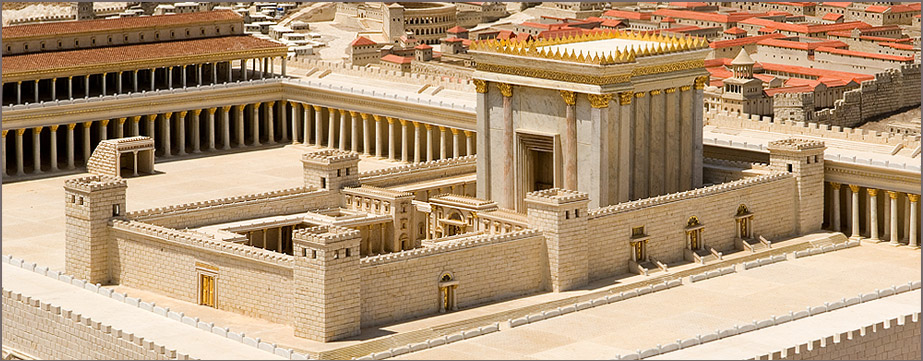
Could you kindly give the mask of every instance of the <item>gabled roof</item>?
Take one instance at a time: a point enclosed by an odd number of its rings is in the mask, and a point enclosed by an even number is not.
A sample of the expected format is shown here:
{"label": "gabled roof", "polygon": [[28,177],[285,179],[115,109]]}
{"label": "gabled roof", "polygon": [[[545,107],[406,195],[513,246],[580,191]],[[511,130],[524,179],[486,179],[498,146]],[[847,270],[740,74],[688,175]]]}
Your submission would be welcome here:
{"label": "gabled roof", "polygon": [[719,14],[685,10],[669,9],[658,9],[651,14],[664,17],[669,17],[681,19],[687,19],[716,22],[721,23],[731,23],[757,16],[761,16],[766,15],[761,13],[741,13]]}
{"label": "gabled roof", "polygon": [[709,46],[714,49],[728,47],[745,45],[755,43],[765,39],[778,38],[782,38],[786,37],[785,35],[776,33],[764,35],[743,37],[736,39],[723,40],[711,42]]}
{"label": "gabled roof", "polygon": [[802,42],[778,39],[766,39],[758,42],[758,45],[804,50],[810,51],[821,47],[844,48],[848,48],[847,44],[840,41],[832,40],[828,40],[809,43],[807,42]]}
{"label": "gabled roof", "polygon": [[415,45],[414,49],[421,50],[422,50],[433,49],[431,48],[433,47],[426,44],[421,44],[416,46]]}
{"label": "gabled roof", "polygon": [[735,26],[724,31],[724,33],[729,34],[737,35],[738,34],[744,34],[748,33],[744,30],[740,28]]}
{"label": "gabled roof", "polygon": [[388,54],[384,56],[380,59],[383,61],[400,64],[408,64],[412,62],[413,58],[411,57],[404,57],[392,54]]}
{"label": "gabled roof", "polygon": [[823,20],[832,21],[836,21],[844,17],[844,15],[843,14],[831,13],[833,12],[825,14],[822,18]]}
{"label": "gabled roof", "polygon": [[455,34],[464,33],[468,33],[468,30],[465,28],[460,26],[456,26],[446,30],[446,33],[451,33]]}
{"label": "gabled roof", "polygon": [[373,41],[363,36],[360,36],[351,42],[350,45],[351,47],[360,46],[375,45],[377,44]]}
{"label": "gabled roof", "polygon": [[817,52],[823,52],[840,55],[851,56],[874,59],[907,62],[914,62],[914,57],[901,56],[885,54],[871,53],[826,47],[820,47],[815,50]]}
{"label": "gabled roof", "polygon": [[649,20],[652,14],[648,12],[638,12],[615,10],[609,10],[601,14],[604,16],[636,20]]}
{"label": "gabled roof", "polygon": [[860,21],[856,21],[832,24],[795,24],[778,22],[766,19],[756,18],[748,18],[739,22],[744,24],[767,27],[784,31],[794,32],[807,34],[820,33],[824,33],[834,31],[871,28],[872,26],[866,23]]}

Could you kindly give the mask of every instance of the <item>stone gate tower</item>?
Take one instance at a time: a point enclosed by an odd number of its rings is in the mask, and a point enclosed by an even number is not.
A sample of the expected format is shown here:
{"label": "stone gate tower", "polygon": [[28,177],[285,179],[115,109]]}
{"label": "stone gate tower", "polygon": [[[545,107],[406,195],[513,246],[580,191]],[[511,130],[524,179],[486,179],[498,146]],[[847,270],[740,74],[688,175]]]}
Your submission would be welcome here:
{"label": "stone gate tower", "polygon": [[359,157],[357,153],[339,150],[330,149],[307,153],[303,155],[302,159],[304,174],[304,182],[305,186],[311,186],[324,189],[335,190],[339,190],[345,187],[355,187],[359,185],[359,175],[358,167]]}
{"label": "stone gate tower", "polygon": [[293,280],[295,288],[294,297],[294,322],[295,336],[307,338],[315,341],[326,342],[353,336],[360,334],[361,301],[360,278],[359,268],[361,235],[359,231],[335,226],[320,226],[311,228],[298,230],[293,233],[293,253],[294,257]]}
{"label": "stone gate tower", "polygon": [[542,230],[545,236],[548,255],[552,290],[556,292],[565,291],[584,286],[588,281],[588,264],[587,225],[589,196],[585,193],[553,188],[546,190],[528,193],[525,199],[530,226]]}
{"label": "stone gate tower", "polygon": [[795,203],[799,211],[796,215],[794,234],[803,234],[813,232],[821,229],[823,220],[824,194],[824,156],[825,144],[820,141],[789,138],[787,139],[769,142],[768,146],[770,154],[770,168],[774,170],[792,173],[797,183],[797,190]]}
{"label": "stone gate tower", "polygon": [[109,246],[108,225],[109,220],[123,215],[125,211],[127,182],[119,178],[96,175],[71,179],[65,181],[65,208],[66,218],[65,271],[69,274],[92,283],[105,283],[109,282],[108,261],[108,250]]}

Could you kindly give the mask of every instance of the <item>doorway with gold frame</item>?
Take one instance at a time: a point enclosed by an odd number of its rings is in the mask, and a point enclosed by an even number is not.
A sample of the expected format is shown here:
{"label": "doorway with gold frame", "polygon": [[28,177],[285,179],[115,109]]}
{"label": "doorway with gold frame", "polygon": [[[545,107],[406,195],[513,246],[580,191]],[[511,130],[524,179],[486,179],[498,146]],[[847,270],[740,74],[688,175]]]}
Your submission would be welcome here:
{"label": "doorway with gold frame", "polygon": [[217,290],[218,268],[213,266],[208,265],[197,262],[196,264],[197,286],[197,304],[217,308]]}

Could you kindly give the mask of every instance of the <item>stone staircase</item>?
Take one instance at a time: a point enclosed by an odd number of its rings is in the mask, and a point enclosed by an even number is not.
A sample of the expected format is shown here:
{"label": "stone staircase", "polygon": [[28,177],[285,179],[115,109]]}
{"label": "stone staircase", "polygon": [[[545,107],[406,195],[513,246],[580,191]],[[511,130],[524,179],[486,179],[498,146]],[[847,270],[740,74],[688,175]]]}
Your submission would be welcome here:
{"label": "stone staircase", "polygon": [[702,264],[708,264],[718,260],[718,257],[710,252],[710,250],[706,249],[699,249],[694,251],[694,252],[701,260]]}

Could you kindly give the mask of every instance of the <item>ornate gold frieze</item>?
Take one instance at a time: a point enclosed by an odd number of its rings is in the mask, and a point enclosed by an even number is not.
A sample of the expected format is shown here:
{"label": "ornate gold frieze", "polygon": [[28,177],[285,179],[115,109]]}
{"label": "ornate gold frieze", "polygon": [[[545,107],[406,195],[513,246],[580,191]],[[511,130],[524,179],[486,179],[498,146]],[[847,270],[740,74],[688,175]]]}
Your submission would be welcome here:
{"label": "ornate gold frieze", "polygon": [[647,66],[638,67],[632,70],[632,76],[638,76],[655,74],[678,71],[702,68],[704,68],[704,60],[689,60],[689,61]]}
{"label": "ornate gold frieze", "polygon": [[507,83],[497,83],[497,86],[501,93],[504,97],[511,97],[512,95],[512,85],[511,85]]}
{"label": "ornate gold frieze", "polygon": [[630,105],[632,101],[633,93],[631,92],[622,92],[618,93],[620,104],[621,105]]}
{"label": "ornate gold frieze", "polygon": [[534,69],[522,67],[510,66],[493,64],[477,63],[477,70],[491,72],[552,80],[570,82],[599,85],[607,84],[622,83],[630,81],[631,74],[619,74],[607,76],[592,76],[580,74],[574,74],[541,69]]}
{"label": "ornate gold frieze", "polygon": [[567,105],[575,105],[576,97],[575,93],[573,91],[561,90],[560,93],[564,101]]}
{"label": "ornate gold frieze", "polygon": [[473,79],[472,82],[474,83],[475,87],[477,93],[486,93],[487,91],[487,83],[485,80],[479,79]]}
{"label": "ornate gold frieze", "polygon": [[592,108],[604,108],[608,107],[611,100],[612,100],[613,94],[587,94],[587,97],[591,104]]}
{"label": "ornate gold frieze", "polygon": [[704,89],[705,85],[709,78],[709,76],[700,76],[695,78],[695,80],[694,85],[695,89]]}

